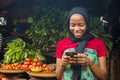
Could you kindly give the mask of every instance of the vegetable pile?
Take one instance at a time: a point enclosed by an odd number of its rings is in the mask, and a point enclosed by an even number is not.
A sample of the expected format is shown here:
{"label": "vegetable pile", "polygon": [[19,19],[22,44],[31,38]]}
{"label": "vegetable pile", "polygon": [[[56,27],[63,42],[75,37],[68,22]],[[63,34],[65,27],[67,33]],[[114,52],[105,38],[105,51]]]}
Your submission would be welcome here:
{"label": "vegetable pile", "polygon": [[31,49],[27,47],[31,45],[29,44],[28,46],[28,43],[27,43],[20,38],[17,38],[11,41],[11,42],[7,44],[7,47],[5,49],[4,59],[3,62],[4,64],[19,63],[23,63],[27,57],[30,57],[31,59],[38,58],[40,61],[40,59],[44,59],[44,57],[42,56],[40,51],[38,50],[33,50],[31,47]]}

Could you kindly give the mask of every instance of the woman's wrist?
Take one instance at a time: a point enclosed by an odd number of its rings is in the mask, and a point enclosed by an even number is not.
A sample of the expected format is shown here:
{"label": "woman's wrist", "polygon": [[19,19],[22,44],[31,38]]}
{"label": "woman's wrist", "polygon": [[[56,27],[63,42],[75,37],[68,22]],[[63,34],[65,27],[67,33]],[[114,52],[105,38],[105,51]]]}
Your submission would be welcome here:
{"label": "woman's wrist", "polygon": [[61,69],[62,73],[65,69],[65,65],[61,64],[60,63]]}
{"label": "woman's wrist", "polygon": [[60,66],[63,68],[66,66],[61,63]]}
{"label": "woman's wrist", "polygon": [[91,59],[89,62],[89,66],[93,66],[94,64],[94,63]]}

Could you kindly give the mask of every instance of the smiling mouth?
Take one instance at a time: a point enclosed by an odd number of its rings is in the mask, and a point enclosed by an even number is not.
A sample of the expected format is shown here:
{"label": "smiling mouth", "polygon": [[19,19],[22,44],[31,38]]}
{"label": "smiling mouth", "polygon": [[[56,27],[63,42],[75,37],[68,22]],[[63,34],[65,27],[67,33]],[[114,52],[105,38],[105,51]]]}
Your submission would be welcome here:
{"label": "smiling mouth", "polygon": [[78,37],[82,35],[82,33],[73,33],[75,34],[73,35]]}
{"label": "smiling mouth", "polygon": [[78,33],[73,33],[76,35],[81,35],[83,33],[80,32]]}
{"label": "smiling mouth", "polygon": [[76,36],[81,36],[81,34],[73,34]]}

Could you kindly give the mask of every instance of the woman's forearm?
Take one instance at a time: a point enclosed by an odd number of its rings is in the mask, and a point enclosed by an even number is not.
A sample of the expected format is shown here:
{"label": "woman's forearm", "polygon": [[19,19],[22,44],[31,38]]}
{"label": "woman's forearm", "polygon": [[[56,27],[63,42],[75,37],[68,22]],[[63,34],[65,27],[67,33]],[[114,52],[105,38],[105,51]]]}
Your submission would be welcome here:
{"label": "woman's forearm", "polygon": [[95,76],[100,80],[106,80],[107,76],[107,72],[106,69],[102,69],[98,66],[95,64],[91,65],[90,67]]}
{"label": "woman's forearm", "polygon": [[57,65],[56,70],[56,75],[58,80],[61,80],[64,70],[64,68],[59,62],[59,65]]}

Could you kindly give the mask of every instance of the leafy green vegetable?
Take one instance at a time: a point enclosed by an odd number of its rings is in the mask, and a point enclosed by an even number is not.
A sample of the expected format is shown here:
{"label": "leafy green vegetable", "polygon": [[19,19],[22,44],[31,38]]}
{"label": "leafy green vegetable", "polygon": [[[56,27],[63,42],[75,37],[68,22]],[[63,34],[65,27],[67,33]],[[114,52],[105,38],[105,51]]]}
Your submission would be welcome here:
{"label": "leafy green vegetable", "polygon": [[5,47],[5,51],[3,63],[6,64],[14,63],[19,62],[17,63],[22,63],[26,60],[25,59],[29,57],[30,58],[33,60],[34,58],[38,58],[40,61],[40,59],[44,59],[44,57],[42,56],[40,51],[38,50],[36,50],[36,51],[32,49],[32,46],[30,50],[30,48],[27,48],[31,45],[27,43],[20,38],[17,38],[13,40],[9,43],[8,42],[6,49]]}

